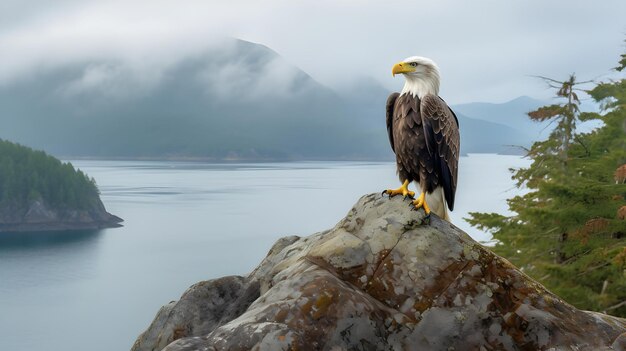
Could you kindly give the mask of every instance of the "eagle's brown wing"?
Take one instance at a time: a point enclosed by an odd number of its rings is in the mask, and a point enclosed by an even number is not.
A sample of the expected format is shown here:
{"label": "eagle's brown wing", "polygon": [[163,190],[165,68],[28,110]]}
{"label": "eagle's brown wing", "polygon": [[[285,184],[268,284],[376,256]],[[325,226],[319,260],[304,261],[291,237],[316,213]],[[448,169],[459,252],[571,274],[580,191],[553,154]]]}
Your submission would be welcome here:
{"label": "eagle's brown wing", "polygon": [[393,135],[393,125],[394,107],[396,100],[400,94],[396,92],[389,95],[386,105],[386,122],[389,140],[391,145],[392,150],[395,152],[394,142]]}
{"label": "eagle's brown wing", "polygon": [[426,95],[421,100],[420,108],[426,142],[429,152],[434,158],[435,167],[434,171],[439,173],[441,182],[444,189],[446,201],[450,210],[453,210],[455,194],[457,183],[457,176],[460,146],[460,138],[458,120],[455,114],[441,98],[435,95]]}

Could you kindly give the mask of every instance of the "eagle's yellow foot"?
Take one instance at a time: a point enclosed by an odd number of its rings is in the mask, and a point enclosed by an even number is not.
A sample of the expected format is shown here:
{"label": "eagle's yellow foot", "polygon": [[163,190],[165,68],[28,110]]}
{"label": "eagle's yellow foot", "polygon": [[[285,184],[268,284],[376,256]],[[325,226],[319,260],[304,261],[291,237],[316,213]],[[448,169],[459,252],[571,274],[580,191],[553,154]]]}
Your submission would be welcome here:
{"label": "eagle's yellow foot", "polygon": [[409,191],[408,189],[409,181],[405,180],[401,187],[397,189],[391,189],[385,190],[381,193],[386,194],[388,194],[390,198],[396,195],[402,195],[406,198],[407,197],[414,198],[415,193],[413,191]]}
{"label": "eagle's yellow foot", "polygon": [[412,201],[412,204],[416,210],[420,208],[423,208],[427,217],[429,217],[431,212],[429,207],[425,200],[425,194],[423,191],[420,196],[416,200]]}

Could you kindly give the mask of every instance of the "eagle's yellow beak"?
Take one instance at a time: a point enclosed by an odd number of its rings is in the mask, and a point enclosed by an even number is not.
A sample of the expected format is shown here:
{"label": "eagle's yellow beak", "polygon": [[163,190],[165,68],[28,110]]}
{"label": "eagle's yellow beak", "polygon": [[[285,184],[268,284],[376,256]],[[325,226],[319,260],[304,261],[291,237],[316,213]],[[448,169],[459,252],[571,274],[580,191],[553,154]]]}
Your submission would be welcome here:
{"label": "eagle's yellow beak", "polygon": [[392,69],[392,76],[393,76],[397,75],[395,74],[415,72],[415,68],[410,65],[404,62],[400,62],[396,64],[395,64]]}

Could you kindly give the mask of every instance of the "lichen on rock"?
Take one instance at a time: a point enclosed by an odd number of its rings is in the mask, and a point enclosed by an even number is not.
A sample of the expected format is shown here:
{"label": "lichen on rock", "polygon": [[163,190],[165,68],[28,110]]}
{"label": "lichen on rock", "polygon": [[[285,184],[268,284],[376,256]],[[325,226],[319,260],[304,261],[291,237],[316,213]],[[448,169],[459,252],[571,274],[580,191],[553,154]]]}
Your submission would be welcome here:
{"label": "lichen on rock", "polygon": [[[332,229],[301,238],[293,236],[280,239],[257,268],[246,277],[229,277],[202,283],[191,288],[180,300],[162,308],[152,324],[136,341],[133,350],[398,350],[618,350],[622,342],[619,335],[626,332],[626,320],[597,313],[581,311],[566,303],[503,259],[477,243],[456,227],[434,216],[425,225],[422,211],[412,211],[404,199],[371,194],[361,198],[344,219]],[[200,285],[205,293],[197,293]]]}

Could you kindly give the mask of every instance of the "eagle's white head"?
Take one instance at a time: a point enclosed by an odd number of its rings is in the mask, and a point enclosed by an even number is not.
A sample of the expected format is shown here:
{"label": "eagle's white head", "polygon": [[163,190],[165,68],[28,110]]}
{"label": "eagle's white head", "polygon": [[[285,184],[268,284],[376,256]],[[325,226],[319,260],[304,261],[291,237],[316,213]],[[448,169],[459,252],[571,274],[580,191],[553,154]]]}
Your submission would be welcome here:
{"label": "eagle's white head", "polygon": [[405,76],[406,80],[404,87],[401,92],[401,94],[410,94],[421,98],[428,94],[438,95],[439,91],[440,80],[439,69],[435,62],[428,58],[417,56],[412,56],[394,65],[392,69],[392,75],[394,76],[401,73]]}

